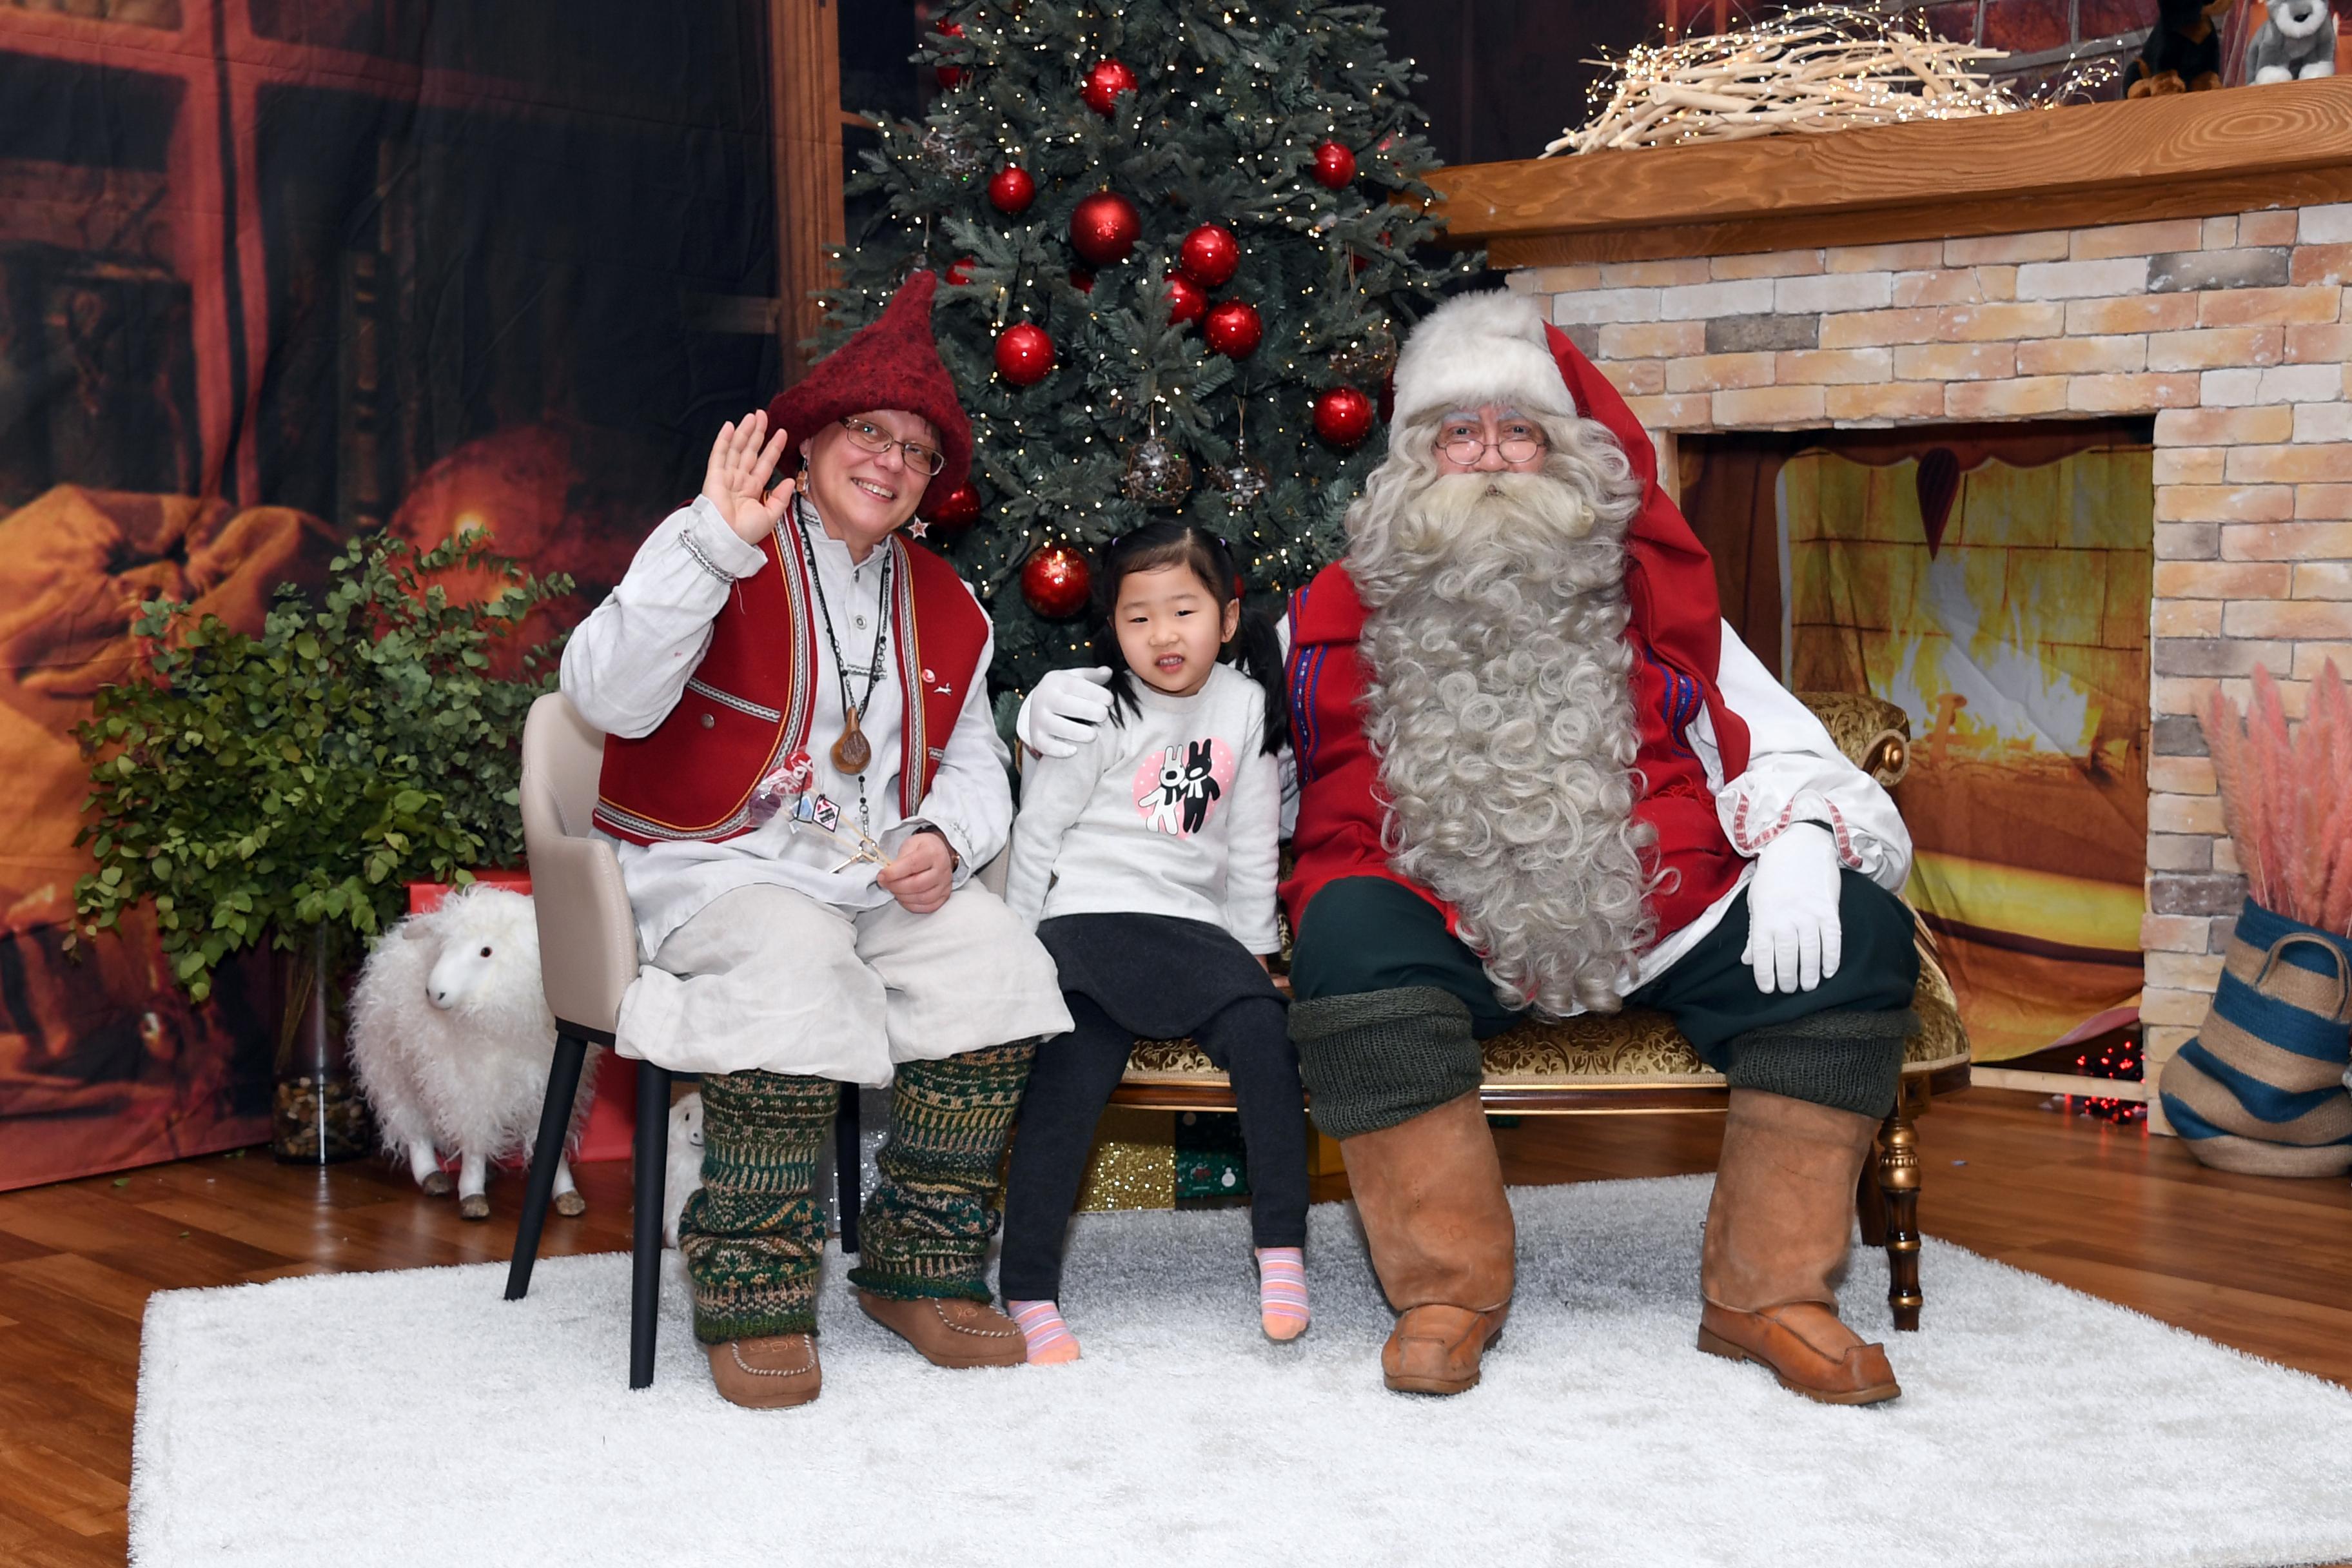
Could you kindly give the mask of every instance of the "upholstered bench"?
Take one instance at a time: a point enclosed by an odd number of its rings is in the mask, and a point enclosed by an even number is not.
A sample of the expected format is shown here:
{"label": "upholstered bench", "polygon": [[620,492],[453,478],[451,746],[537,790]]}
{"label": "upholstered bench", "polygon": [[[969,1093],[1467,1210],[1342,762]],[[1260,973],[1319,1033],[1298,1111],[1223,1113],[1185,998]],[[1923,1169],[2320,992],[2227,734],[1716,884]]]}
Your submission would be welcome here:
{"label": "upholstered bench", "polygon": [[[1723,1110],[1728,1103],[1725,1079],[1704,1065],[1664,1014],[1631,1007],[1618,1015],[1521,1025],[1486,1043],[1482,1098],[1489,1113],[1518,1115]],[[1950,985],[1923,930],[1920,937],[1921,979],[1915,1005],[1922,1025],[1908,1043],[1898,1102],[1881,1128],[1878,1159],[1866,1165],[1856,1205],[1864,1241],[1886,1248],[1890,1271],[1889,1299],[1898,1330],[1916,1329],[1922,1302],[1917,1268],[1916,1205],[1921,1176],[1914,1124],[1936,1096],[1968,1087],[1969,1047]],[[1231,1110],[1233,1103],[1225,1078],[1191,1041],[1139,1041],[1112,1103],[1138,1109],[1181,1111]],[[1848,756],[1889,787],[1908,769],[1909,725],[1902,709],[1872,698],[1844,694],[1800,693]]]}

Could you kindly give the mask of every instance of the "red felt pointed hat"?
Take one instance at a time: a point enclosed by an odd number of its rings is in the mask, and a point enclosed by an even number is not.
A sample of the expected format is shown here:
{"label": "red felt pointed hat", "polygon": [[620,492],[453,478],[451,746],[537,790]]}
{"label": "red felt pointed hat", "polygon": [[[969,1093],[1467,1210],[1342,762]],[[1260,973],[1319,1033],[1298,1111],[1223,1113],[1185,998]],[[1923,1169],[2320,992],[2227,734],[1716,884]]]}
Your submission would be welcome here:
{"label": "red felt pointed hat", "polygon": [[972,452],[971,426],[938,353],[929,318],[937,283],[933,272],[919,269],[906,279],[877,318],[810,370],[805,377],[771,401],[770,424],[789,433],[779,473],[795,472],[802,441],[844,417],[888,408],[920,415],[936,428],[946,464],[929,484],[919,510],[928,516],[966,479]]}

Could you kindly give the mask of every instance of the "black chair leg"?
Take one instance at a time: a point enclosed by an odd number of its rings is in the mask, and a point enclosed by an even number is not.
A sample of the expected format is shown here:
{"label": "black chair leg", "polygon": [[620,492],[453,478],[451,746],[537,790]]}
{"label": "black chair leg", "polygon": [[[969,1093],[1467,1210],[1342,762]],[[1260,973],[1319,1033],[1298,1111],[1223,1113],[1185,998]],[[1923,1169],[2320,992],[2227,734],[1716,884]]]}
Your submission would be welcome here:
{"label": "black chair leg", "polygon": [[505,1292],[506,1300],[522,1300],[527,1294],[551,1199],[556,1170],[562,1158],[572,1108],[586,1054],[587,1041],[559,1031],[527,1184],[525,1198]]}
{"label": "black chair leg", "polygon": [[862,1159],[859,1110],[859,1086],[846,1081],[840,1086],[841,1098],[836,1116],[836,1205],[842,1251],[848,1256],[859,1252],[858,1228],[862,1196]]}
{"label": "black chair leg", "polygon": [[637,1100],[634,1138],[633,1274],[630,1364],[630,1387],[636,1390],[652,1384],[658,1312],[671,1073],[642,1059],[637,1064]]}

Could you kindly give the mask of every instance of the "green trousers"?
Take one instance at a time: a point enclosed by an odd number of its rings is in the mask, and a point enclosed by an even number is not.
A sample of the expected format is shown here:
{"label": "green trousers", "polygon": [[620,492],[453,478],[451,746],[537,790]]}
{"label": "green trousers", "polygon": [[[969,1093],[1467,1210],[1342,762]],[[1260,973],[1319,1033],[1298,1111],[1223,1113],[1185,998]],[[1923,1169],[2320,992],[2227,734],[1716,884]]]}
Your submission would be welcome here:
{"label": "green trousers", "polygon": [[[679,1222],[680,1246],[693,1287],[696,1336],[706,1342],[815,1331],[815,1293],[826,1233],[826,1214],[812,1191],[816,1165],[844,1086],[825,1079],[749,1071],[703,1077],[704,1139],[703,1184],[689,1199]],[[849,1277],[859,1288],[891,1298],[953,1297],[991,1300],[983,1272],[986,1250],[1001,1217],[1001,1163],[1035,1047],[1025,1041],[934,1061],[903,1063],[896,1069],[887,1136],[878,1159],[880,1184],[860,1214],[860,1261]]]}
{"label": "green trousers", "polygon": [[[1727,1074],[1732,1084],[1882,1117],[1894,1104],[1918,973],[1913,916],[1900,900],[1857,872],[1841,870],[1842,964],[1811,991],[1764,993],[1741,958],[1749,927],[1747,898],[1735,899],[1717,926],[1663,973],[1626,998],[1629,1004],[1666,1013],[1708,1066]],[[1347,878],[1326,886],[1298,921],[1292,968],[1294,1030],[1318,1028],[1315,1002],[1381,993],[1448,993],[1468,1010],[1469,1043],[1496,1036],[1527,1016],[1500,1005],[1476,954],[1447,931],[1443,913],[1411,890],[1384,878]],[[1388,1125],[1397,1108],[1384,1103],[1365,1118]],[[1319,1102],[1328,1096],[1309,1073],[1309,1086]]]}

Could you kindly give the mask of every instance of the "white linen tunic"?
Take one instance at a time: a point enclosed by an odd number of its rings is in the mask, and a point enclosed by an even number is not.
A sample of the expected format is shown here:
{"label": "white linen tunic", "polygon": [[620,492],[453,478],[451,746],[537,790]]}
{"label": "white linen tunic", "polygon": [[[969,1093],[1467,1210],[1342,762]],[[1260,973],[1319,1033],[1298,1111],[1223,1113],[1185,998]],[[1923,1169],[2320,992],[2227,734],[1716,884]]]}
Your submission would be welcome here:
{"label": "white linen tunic", "polygon": [[[623,1003],[618,1048],[676,1070],[726,1071],[753,1068],[887,1083],[891,1062],[945,1056],[1069,1028],[1050,956],[972,875],[1004,847],[1013,818],[1006,750],[992,722],[984,679],[994,640],[985,642],[935,778],[916,818],[899,814],[904,693],[891,648],[859,717],[873,759],[863,779],[836,769],[830,752],[846,721],[840,679],[819,617],[807,750],[814,770],[811,788],[840,805],[844,837],[859,822],[893,856],[923,826],[938,826],[961,858],[953,879],[956,918],[927,932],[931,915],[877,925],[870,916],[896,905],[871,863],[849,864],[842,843],[782,814],[754,830],[720,842],[678,841],[640,846],[611,837],[635,918],[643,972]],[[706,651],[733,582],[760,571],[765,552],[740,538],[705,497],[667,517],[641,546],[624,579],[573,633],[562,658],[561,687],[587,722],[609,734],[642,738],[667,718]],[[779,545],[811,554],[856,697],[887,620],[879,595],[886,546],[855,563],[802,497]],[[782,889],[835,918],[813,928],[787,901],[735,902],[736,921],[751,907],[772,910],[772,939],[732,956],[733,978],[717,969],[709,933],[684,941],[678,952],[701,955],[687,976],[669,974],[665,948],[727,895],[751,889]],[[899,1038],[850,971],[874,960],[864,939],[824,963],[793,948],[811,930],[842,926],[863,933],[892,929],[890,990],[939,991],[935,1005],[890,1008],[893,1018],[924,1020],[923,1038]],[[951,925],[960,938],[954,952],[929,952],[925,935],[946,937]]]}

